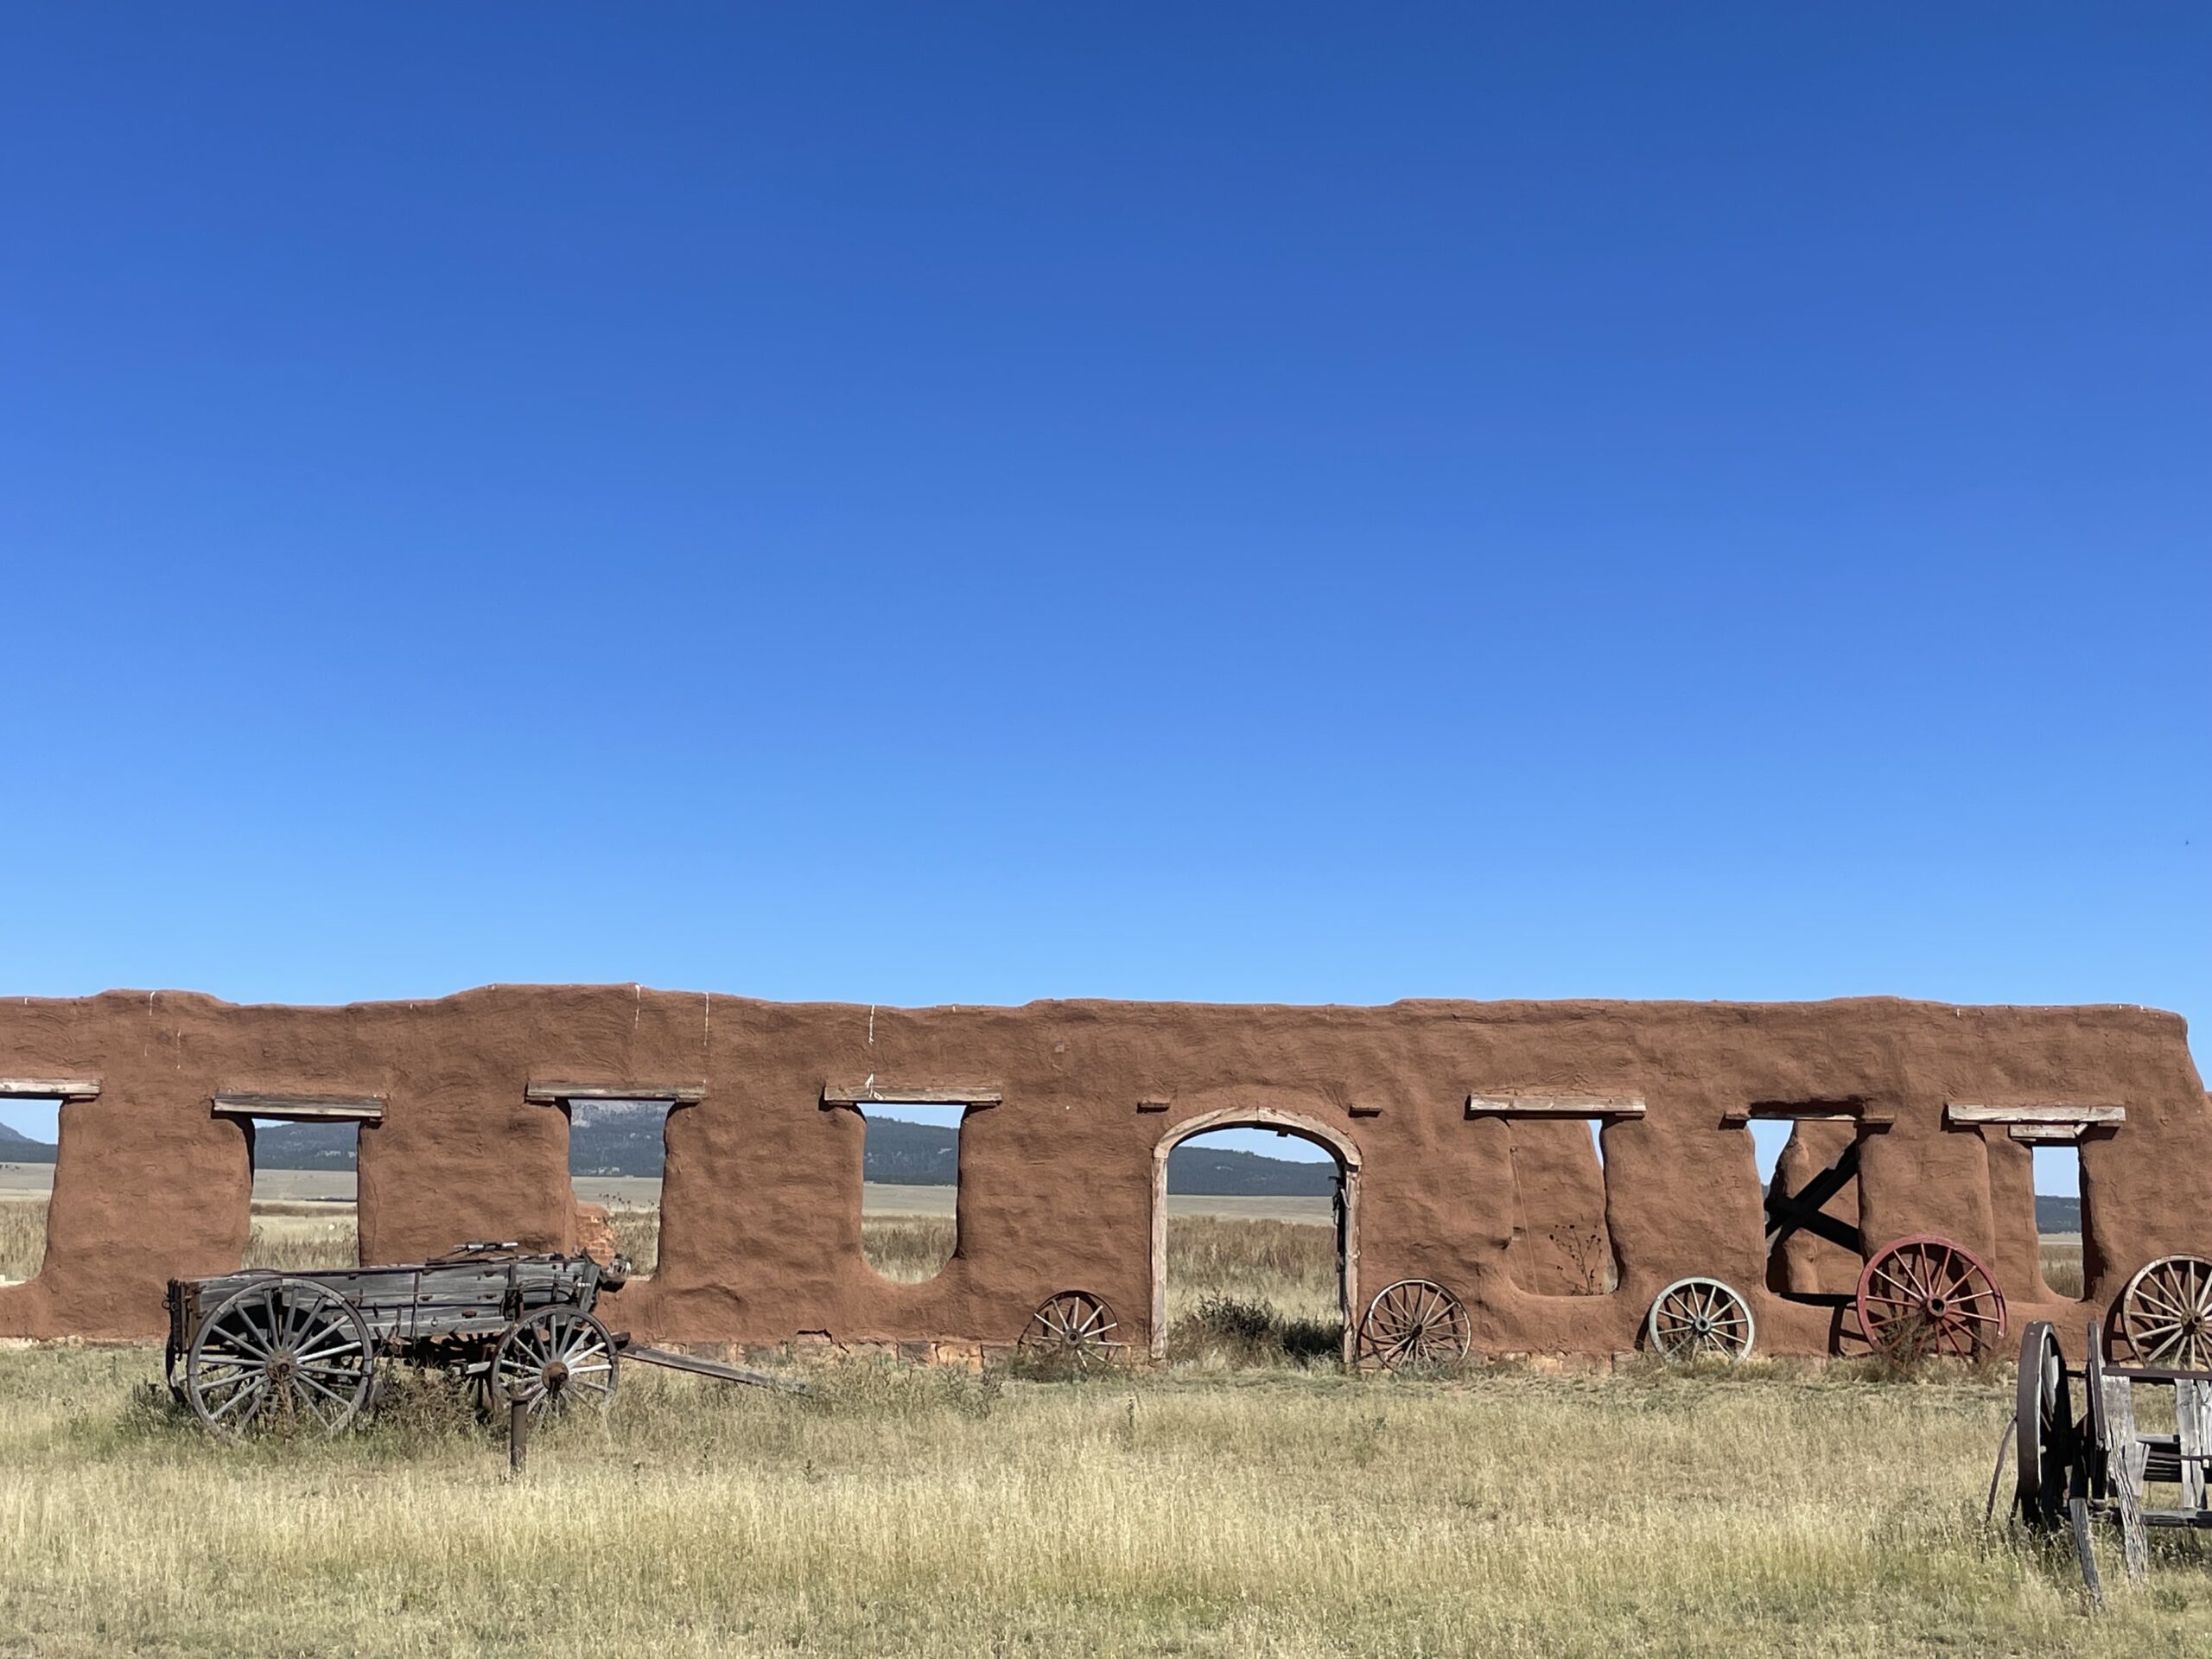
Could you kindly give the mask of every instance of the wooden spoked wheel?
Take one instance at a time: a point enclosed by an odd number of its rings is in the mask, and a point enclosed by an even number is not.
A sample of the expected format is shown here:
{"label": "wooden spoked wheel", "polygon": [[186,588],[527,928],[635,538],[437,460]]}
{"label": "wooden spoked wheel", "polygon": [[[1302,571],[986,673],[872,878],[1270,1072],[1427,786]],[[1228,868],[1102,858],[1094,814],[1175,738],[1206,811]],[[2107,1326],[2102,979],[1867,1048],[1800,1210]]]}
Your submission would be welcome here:
{"label": "wooden spoked wheel", "polygon": [[1891,1360],[1905,1361],[1939,1357],[1970,1358],[1992,1351],[2007,1327],[2004,1300],[1988,1268],[1967,1247],[1936,1236],[1902,1238],[1881,1248],[1866,1264],[1857,1289],[1856,1308],[1864,1338],[1874,1351]]}
{"label": "wooden spoked wheel", "polygon": [[1693,1276],[1680,1279],[1662,1290],[1651,1306],[1647,1320],[1647,1337],[1651,1351],[1671,1361],[1683,1362],[1712,1357],[1738,1362],[1751,1354],[1755,1335],[1755,1322],[1746,1300],[1728,1284],[1713,1278]]}
{"label": "wooden spoked wheel", "polygon": [[359,1311],[331,1288],[308,1280],[273,1276],[233,1293],[203,1321],[190,1343],[183,1370],[183,1398],[207,1431],[223,1439],[254,1433],[336,1434],[353,1421],[369,1401],[374,1376],[370,1333]]}
{"label": "wooden spoked wheel", "polygon": [[1429,1281],[1413,1279],[1398,1281],[1384,1288],[1373,1300],[1359,1327],[1355,1359],[1360,1369],[1392,1370],[1458,1363],[1465,1358],[1471,1346],[1471,1324],[1463,1304],[1452,1293]]}
{"label": "wooden spoked wheel", "polygon": [[1063,1361],[1082,1370],[1110,1363],[1126,1344],[1117,1338],[1118,1323],[1109,1306],[1101,1298],[1087,1291],[1071,1290],[1053,1294],[1033,1313],[1019,1341],[1020,1348],[1031,1356]]}
{"label": "wooden spoked wheel", "polygon": [[2142,1364],[2192,1370],[2212,1369],[2212,1262],[2193,1255],[2177,1255],[2156,1259],[2138,1270],[2126,1285],[2120,1301],[2120,1325],[2135,1359]]}
{"label": "wooden spoked wheel", "polygon": [[585,1403],[604,1408],[613,1399],[618,1382],[617,1348],[608,1331],[596,1318],[573,1306],[549,1307],[507,1328],[493,1352],[489,1379],[490,1402],[495,1407],[517,1402],[525,1404],[535,1417]]}
{"label": "wooden spoked wheel", "polygon": [[2029,1526],[2049,1529],[2066,1523],[2069,1475],[2076,1447],[2069,1380],[2055,1332],[2049,1322],[2035,1321],[2024,1331],[2016,1389],[2015,1440],[2017,1464],[2016,1508]]}

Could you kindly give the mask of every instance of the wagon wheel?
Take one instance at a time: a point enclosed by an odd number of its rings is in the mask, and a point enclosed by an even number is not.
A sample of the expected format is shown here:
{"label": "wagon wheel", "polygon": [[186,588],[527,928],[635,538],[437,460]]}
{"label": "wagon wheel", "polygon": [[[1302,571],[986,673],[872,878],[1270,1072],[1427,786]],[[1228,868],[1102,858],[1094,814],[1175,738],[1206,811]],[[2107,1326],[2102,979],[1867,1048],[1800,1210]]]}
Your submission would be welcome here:
{"label": "wagon wheel", "polygon": [[2016,1507],[2023,1520],[2032,1528],[2052,1529],[2066,1524],[2069,1477],[2077,1446],[2076,1427],[2072,1413],[2069,1380],[2054,1330],[2047,1321],[2031,1322],[2024,1332],[2016,1389],[2015,1432],[2017,1457]]}
{"label": "wagon wheel", "polygon": [[1404,1280],[1387,1287],[1374,1298],[1357,1332],[1357,1363],[1361,1370],[1396,1370],[1456,1363],[1466,1357],[1471,1344],[1471,1323],[1461,1301],[1447,1289],[1426,1280]]}
{"label": "wagon wheel", "polygon": [[1688,1361],[1712,1356],[1738,1362],[1749,1355],[1753,1344],[1756,1324],[1745,1300],[1729,1285],[1714,1278],[1692,1276],[1678,1280],[1663,1289],[1652,1306],[1647,1319],[1647,1338],[1652,1350],[1670,1361]]}
{"label": "wagon wheel", "polygon": [[510,1326],[501,1337],[491,1359],[488,1389],[492,1403],[522,1401],[535,1416],[561,1411],[574,1404],[609,1405],[618,1383],[617,1348],[608,1331],[595,1317],[571,1306],[547,1307]]}
{"label": "wagon wheel", "polygon": [[1972,1251],[1951,1241],[1934,1236],[1912,1236],[1891,1243],[1868,1260],[1859,1283],[1855,1302],[1861,1331],[1871,1349],[1893,1360],[1911,1360],[1942,1355],[1971,1359],[1992,1350],[2006,1328],[2005,1302],[1988,1268]]}
{"label": "wagon wheel", "polygon": [[2191,1370],[2212,1370],[2212,1262],[2190,1255],[2163,1256],[2146,1264],[2130,1279],[2120,1300],[2121,1325],[2133,1355],[2139,1363]]}
{"label": "wagon wheel", "polygon": [[302,1278],[274,1277],[240,1288],[215,1308],[193,1337],[184,1363],[183,1397],[206,1428],[221,1439],[253,1432],[336,1433],[352,1422],[368,1402],[373,1381],[373,1357],[368,1329],[359,1311],[330,1287]]}
{"label": "wagon wheel", "polygon": [[1034,1311],[1017,1345],[1033,1355],[1065,1359],[1080,1370],[1110,1363],[1126,1344],[1115,1338],[1119,1325],[1109,1305],[1102,1299],[1086,1291],[1074,1290],[1056,1294]]}

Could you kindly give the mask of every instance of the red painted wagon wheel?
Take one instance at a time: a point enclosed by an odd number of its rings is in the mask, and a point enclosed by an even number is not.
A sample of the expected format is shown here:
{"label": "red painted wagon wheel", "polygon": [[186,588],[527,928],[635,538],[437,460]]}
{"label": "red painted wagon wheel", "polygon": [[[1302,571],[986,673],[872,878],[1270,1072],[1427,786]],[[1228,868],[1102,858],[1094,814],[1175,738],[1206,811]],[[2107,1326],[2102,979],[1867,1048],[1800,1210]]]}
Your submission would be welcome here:
{"label": "red painted wagon wheel", "polygon": [[1902,1361],[1941,1357],[1972,1358],[1993,1351],[2006,1330],[2005,1306],[1992,1273],[1978,1256],[1960,1243],[1937,1236],[1918,1236],[1892,1241],[1867,1261],[1857,1288],[1856,1306],[1861,1331],[1871,1349],[1890,1359]]}
{"label": "red painted wagon wheel", "polygon": [[2145,1265],[2130,1279],[2120,1300],[2120,1324],[2134,1357],[2142,1364],[2192,1370],[2212,1369],[2212,1262],[2193,1255],[2177,1255],[2158,1258]]}
{"label": "red painted wagon wheel", "polygon": [[1405,1280],[1389,1286],[1374,1298],[1358,1331],[1356,1361],[1359,1369],[1388,1370],[1456,1363],[1466,1357],[1471,1344],[1471,1323],[1461,1300],[1440,1285],[1423,1280]]}

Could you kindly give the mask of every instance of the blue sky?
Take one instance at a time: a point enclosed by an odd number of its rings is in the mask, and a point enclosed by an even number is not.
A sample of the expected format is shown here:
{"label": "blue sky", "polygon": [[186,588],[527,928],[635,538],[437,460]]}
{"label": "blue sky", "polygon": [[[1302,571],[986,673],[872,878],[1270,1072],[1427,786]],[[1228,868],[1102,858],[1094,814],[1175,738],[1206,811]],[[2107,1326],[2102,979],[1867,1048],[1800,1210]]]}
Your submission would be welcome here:
{"label": "blue sky", "polygon": [[1211,9],[1073,13],[810,8],[12,9],[0,22],[0,601],[13,805],[0,822],[0,991],[192,986],[243,1001],[423,996],[486,982],[596,980],[898,1004],[1076,995],[1372,1002],[1409,995],[1796,998],[1878,992],[1985,1001],[2134,1001],[2212,1016],[2212,790],[2205,670],[2212,518],[2212,20],[2193,8]]}

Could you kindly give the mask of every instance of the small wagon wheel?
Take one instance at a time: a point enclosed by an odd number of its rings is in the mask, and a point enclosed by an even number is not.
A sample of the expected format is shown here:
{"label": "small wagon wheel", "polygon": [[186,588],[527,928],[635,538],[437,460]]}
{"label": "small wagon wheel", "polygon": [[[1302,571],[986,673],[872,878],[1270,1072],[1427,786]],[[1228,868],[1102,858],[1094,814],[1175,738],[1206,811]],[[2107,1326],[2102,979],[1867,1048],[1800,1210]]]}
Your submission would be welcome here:
{"label": "small wagon wheel", "polygon": [[1975,1254],[1956,1243],[1930,1235],[1897,1239],[1876,1252],[1865,1265],[1857,1290],[1856,1307],[1862,1333],[1872,1350],[1895,1361],[1943,1356],[1970,1358],[1991,1351],[2006,1329],[2005,1302],[1991,1272]]}
{"label": "small wagon wheel", "polygon": [[1358,1330],[1356,1361],[1360,1369],[1389,1370],[1457,1363],[1465,1357],[1471,1346],[1471,1321],[1459,1298],[1440,1286],[1425,1280],[1408,1279],[1388,1286],[1373,1299]]}
{"label": "small wagon wheel", "polygon": [[1662,1291],[1651,1306],[1647,1321],[1647,1338],[1652,1351],[1674,1362],[1714,1357],[1737,1362],[1750,1355],[1755,1337],[1755,1321],[1745,1300],[1726,1282],[1709,1277],[1691,1276],[1678,1280]]}
{"label": "small wagon wheel", "polygon": [[2023,1520],[2032,1528],[2052,1529],[2066,1524],[2069,1477],[2078,1442],[2068,1376],[2055,1332],[2048,1321],[2031,1322],[2024,1332],[2016,1390],[2015,1440],[2017,1456],[2016,1506]]}
{"label": "small wagon wheel", "polygon": [[1017,1345],[1033,1355],[1065,1359],[1079,1369],[1110,1363],[1125,1344],[1115,1338],[1119,1325],[1109,1305],[1101,1298],[1087,1291],[1071,1290],[1053,1294],[1033,1313]]}
{"label": "small wagon wheel", "polygon": [[2142,1364],[2192,1370],[2212,1369],[2212,1262],[2194,1255],[2177,1255],[2158,1258],[2143,1266],[2128,1281],[2120,1301],[2121,1326],[2136,1360]]}
{"label": "small wagon wheel", "polygon": [[219,1304],[195,1332],[184,1361],[184,1398],[207,1430],[222,1439],[253,1432],[337,1433],[353,1421],[369,1400],[374,1376],[370,1332],[358,1310],[331,1287],[304,1278],[275,1277],[244,1287]]}
{"label": "small wagon wheel", "polygon": [[610,1332],[595,1317],[572,1306],[547,1307],[508,1327],[500,1338],[491,1360],[488,1387],[492,1404],[519,1401],[526,1404],[534,1416],[563,1410],[572,1404],[588,1403],[604,1408],[613,1398],[618,1382],[618,1351]]}

